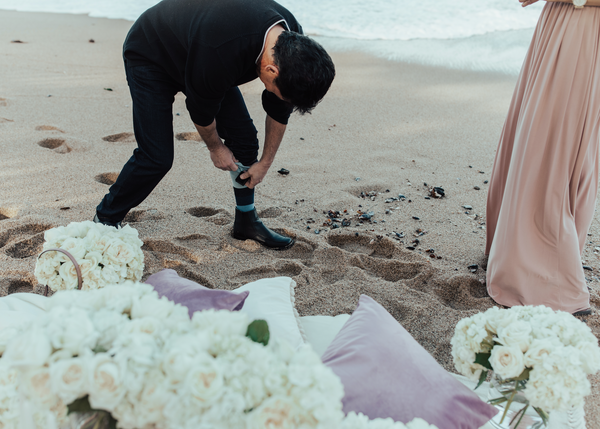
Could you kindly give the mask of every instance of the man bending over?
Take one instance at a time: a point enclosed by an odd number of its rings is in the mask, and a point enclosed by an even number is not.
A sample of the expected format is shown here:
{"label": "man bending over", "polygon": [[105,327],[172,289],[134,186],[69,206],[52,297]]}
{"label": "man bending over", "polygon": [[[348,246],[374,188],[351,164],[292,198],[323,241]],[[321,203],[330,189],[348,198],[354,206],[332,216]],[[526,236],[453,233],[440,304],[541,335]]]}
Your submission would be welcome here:
{"label": "man bending over", "polygon": [[[105,197],[98,206],[94,221],[118,227],[128,211],[140,204],[152,191],[173,165],[174,152],[172,104],[179,90],[186,95],[186,106],[199,133],[208,148],[214,166],[231,174],[236,204],[233,237],[240,240],[253,239],[268,247],[280,250],[292,247],[294,239],[276,233],[264,226],[254,207],[254,188],[262,181],[273,162],[283,137],[290,114],[295,110],[301,113],[310,112],[327,93],[335,74],[334,65],[329,55],[319,44],[302,34],[302,28],[290,12],[273,0],[164,0],[142,14],[132,27],[124,43],[124,63],[133,103],[134,132],[138,146]],[[257,133],[238,86],[257,78],[263,82],[262,105],[267,114],[264,147],[259,161]]]}

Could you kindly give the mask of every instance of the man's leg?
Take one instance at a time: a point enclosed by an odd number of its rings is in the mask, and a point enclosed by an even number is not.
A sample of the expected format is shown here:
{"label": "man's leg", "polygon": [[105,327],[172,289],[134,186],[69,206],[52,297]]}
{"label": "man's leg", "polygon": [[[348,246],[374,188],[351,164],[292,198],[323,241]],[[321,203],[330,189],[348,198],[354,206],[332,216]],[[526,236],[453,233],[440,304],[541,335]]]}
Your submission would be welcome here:
{"label": "man's leg", "polygon": [[[239,88],[235,87],[229,90],[222,102],[220,110],[216,118],[217,131],[220,137],[224,140],[224,144],[231,150],[234,156],[244,167],[248,167],[257,162],[258,146],[257,131],[248,112]],[[236,203],[236,210],[234,226],[232,234],[234,238],[243,240],[248,239],[253,239],[268,247],[280,250],[286,249],[294,245],[294,240],[279,234],[267,228],[258,217],[254,204],[254,189],[250,189],[236,182],[235,178],[241,172],[241,168],[236,172],[231,173]]]}
{"label": "man's leg", "polygon": [[117,180],[97,208],[97,221],[112,225],[118,225],[129,211],[140,204],[152,191],[172,166],[174,154],[172,105],[178,89],[161,69],[155,66],[126,67],[127,78],[133,103],[133,120],[135,136],[138,146],[134,151],[132,156],[123,168]]}

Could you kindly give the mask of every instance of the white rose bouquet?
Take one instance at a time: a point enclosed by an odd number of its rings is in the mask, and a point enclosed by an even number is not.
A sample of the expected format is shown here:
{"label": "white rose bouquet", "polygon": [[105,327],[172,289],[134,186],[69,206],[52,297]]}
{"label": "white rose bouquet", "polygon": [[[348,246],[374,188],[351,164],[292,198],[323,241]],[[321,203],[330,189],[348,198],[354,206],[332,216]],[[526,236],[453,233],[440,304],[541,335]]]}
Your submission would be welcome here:
{"label": "white rose bouquet", "polygon": [[524,396],[526,404],[513,418],[511,423],[516,422],[516,428],[531,405],[543,420],[537,427],[547,424],[549,411],[567,411],[583,405],[584,399],[591,391],[587,375],[596,373],[600,368],[600,350],[597,339],[588,326],[568,313],[554,310],[543,306],[516,306],[509,309],[500,309],[496,307],[462,320],[457,324],[452,341],[452,354],[456,368],[460,373],[474,380],[479,380],[478,387],[485,381],[489,370],[494,372],[503,397],[489,401],[495,405],[506,403],[504,417],[515,397]]}
{"label": "white rose bouquet", "polygon": [[[115,285],[127,280],[137,281],[141,279],[144,267],[144,256],[141,249],[143,242],[139,239],[137,230],[127,225],[121,228],[116,228],[89,221],[71,223],[65,227],[56,227],[45,232],[43,249],[47,250],[59,248],[67,251],[74,257],[81,271],[83,290],[98,289],[110,284]],[[76,268],[72,261],[64,254],[59,252],[45,252],[36,261],[35,276],[40,283],[49,286],[53,291],[77,289],[78,284],[78,277]]]}

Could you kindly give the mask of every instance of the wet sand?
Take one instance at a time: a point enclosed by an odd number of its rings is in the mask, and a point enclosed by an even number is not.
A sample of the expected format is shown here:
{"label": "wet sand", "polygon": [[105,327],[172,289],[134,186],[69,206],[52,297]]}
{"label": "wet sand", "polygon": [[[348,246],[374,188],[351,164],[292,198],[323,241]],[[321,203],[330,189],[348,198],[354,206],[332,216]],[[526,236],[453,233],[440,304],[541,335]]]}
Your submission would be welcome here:
{"label": "wet sand", "polygon": [[[446,369],[453,371],[449,341],[457,321],[494,305],[485,290],[485,199],[494,155],[516,78],[498,74],[461,71],[390,62],[357,52],[332,52],[338,75],[328,95],[311,115],[293,116],[272,169],[257,190],[256,206],[266,225],[296,237],[296,246],[281,253],[230,238],[235,205],[229,175],[214,168],[203,144],[198,142],[181,93],[174,104],[175,160],[173,168],[148,199],[125,218],[145,242],[146,277],[166,267],[208,287],[230,289],[263,277],[289,276],[297,280],[297,306],[301,315],[351,313],[363,292],[380,302]],[[84,16],[0,11],[0,150],[0,295],[17,292],[42,292],[32,273],[46,228],[94,218],[95,208],[136,146],[131,121],[131,104],[121,58],[121,46],[131,22],[91,18]],[[598,256],[593,252],[600,229],[596,216],[583,259],[594,269],[589,273],[593,310],[599,310]],[[255,82],[241,88],[262,139],[265,115],[260,104],[261,83]],[[598,376],[586,406],[588,428],[600,426]],[[330,209],[351,222],[349,227],[333,228],[327,223]],[[441,186],[445,192],[443,199],[427,198],[431,186]],[[600,334],[600,319],[596,314],[586,319],[594,331]],[[361,223],[357,215],[373,211],[372,219]],[[276,173],[279,168],[289,169],[289,176]],[[385,202],[402,194],[407,198]],[[467,267],[478,263],[476,273]]]}

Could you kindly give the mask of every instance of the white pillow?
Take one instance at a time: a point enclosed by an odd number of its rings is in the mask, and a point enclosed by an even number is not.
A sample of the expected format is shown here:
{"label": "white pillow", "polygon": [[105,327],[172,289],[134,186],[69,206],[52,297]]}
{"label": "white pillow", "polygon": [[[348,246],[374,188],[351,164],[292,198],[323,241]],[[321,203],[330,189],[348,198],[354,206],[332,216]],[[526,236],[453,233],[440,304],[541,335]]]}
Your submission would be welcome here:
{"label": "white pillow", "polygon": [[276,277],[263,279],[241,286],[231,292],[240,293],[246,291],[250,292],[244,303],[243,307],[240,311],[248,315],[251,320],[261,319],[267,321],[271,338],[283,339],[289,342],[295,350],[306,343],[306,338],[299,320],[299,316],[295,307],[295,281],[288,277]]}
{"label": "white pillow", "polygon": [[350,318],[350,314],[341,314],[336,316],[306,316],[300,317],[300,322],[306,335],[307,341],[313,348],[320,358],[324,353],[329,345],[342,328],[346,321]]}

